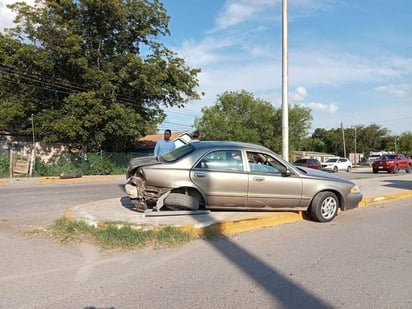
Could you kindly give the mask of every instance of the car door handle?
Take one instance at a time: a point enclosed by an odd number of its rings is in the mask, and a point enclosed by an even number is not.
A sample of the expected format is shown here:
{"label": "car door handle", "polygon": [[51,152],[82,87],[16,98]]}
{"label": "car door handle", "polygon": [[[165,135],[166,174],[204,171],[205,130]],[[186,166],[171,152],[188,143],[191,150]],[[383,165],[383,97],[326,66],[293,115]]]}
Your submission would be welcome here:
{"label": "car door handle", "polygon": [[206,175],[205,173],[195,173],[195,176],[199,178],[203,178],[207,176]]}
{"label": "car door handle", "polygon": [[266,179],[263,177],[253,177],[253,180],[256,181],[263,181]]}

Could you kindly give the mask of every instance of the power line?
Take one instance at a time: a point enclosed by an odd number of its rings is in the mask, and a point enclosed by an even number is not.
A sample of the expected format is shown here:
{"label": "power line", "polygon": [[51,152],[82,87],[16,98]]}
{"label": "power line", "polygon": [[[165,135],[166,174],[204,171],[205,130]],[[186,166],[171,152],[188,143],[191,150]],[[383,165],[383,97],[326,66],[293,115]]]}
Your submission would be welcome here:
{"label": "power line", "polygon": [[[88,88],[81,85],[73,82],[56,79],[49,76],[44,77],[40,75],[36,75],[27,73],[12,67],[4,64],[0,64],[0,71],[9,75],[14,74],[25,80],[33,82],[34,84],[30,86],[43,90],[61,93],[68,94],[81,92],[85,92],[95,90],[92,88]],[[124,95],[120,93],[116,93],[116,97],[119,102],[124,103],[128,103],[132,104],[136,102],[133,97]],[[5,79],[12,83],[16,83],[17,81],[9,76],[6,76]],[[51,81],[52,78],[55,81]]]}

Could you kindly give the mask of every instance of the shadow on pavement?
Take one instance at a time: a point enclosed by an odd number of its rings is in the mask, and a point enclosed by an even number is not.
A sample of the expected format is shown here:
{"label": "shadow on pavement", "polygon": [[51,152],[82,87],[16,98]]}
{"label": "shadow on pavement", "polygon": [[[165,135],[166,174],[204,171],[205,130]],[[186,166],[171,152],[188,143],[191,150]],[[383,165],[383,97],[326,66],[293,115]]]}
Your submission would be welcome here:
{"label": "shadow on pavement", "polygon": [[304,288],[276,270],[272,266],[261,260],[229,239],[228,237],[222,240],[210,240],[209,242],[214,249],[224,256],[227,260],[235,265],[254,281],[257,287],[263,289],[285,308],[316,308],[320,309],[327,308],[332,308],[333,306],[312,294]]}
{"label": "shadow on pavement", "polygon": [[388,187],[401,189],[412,190],[412,180],[403,180],[392,179],[388,180],[384,180],[383,183],[384,183],[383,186]]}

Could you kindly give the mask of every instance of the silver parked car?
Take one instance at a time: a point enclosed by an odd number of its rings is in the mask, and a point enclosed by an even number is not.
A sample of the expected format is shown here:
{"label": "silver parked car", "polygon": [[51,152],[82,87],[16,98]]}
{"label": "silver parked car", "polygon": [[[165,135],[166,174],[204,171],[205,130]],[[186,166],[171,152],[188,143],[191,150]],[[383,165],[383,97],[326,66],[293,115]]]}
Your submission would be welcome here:
{"label": "silver parked car", "polygon": [[357,207],[362,198],[360,190],[353,182],[322,171],[292,165],[270,150],[262,146],[247,143],[223,141],[204,141],[185,145],[158,158],[152,157],[133,158],[130,162],[126,175],[127,181],[125,189],[138,211],[144,211],[150,207],[154,210],[167,209],[192,209],[247,210],[308,211],[312,218],[321,222],[331,221],[337,214],[338,210],[348,210]]}

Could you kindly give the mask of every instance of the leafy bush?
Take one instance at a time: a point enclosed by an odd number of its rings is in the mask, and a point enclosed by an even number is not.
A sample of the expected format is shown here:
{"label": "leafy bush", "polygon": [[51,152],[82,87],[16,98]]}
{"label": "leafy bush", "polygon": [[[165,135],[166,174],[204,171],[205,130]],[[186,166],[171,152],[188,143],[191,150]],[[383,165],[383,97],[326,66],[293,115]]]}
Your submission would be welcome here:
{"label": "leafy bush", "polygon": [[1,157],[0,155],[0,177],[5,177],[9,176],[10,170],[9,172],[10,160],[9,156],[2,155]]}
{"label": "leafy bush", "polygon": [[85,174],[92,175],[108,175],[112,174],[114,168],[113,164],[110,159],[110,156],[103,154],[94,154],[92,153],[87,155],[87,158],[83,160],[81,165],[81,169]]}
{"label": "leafy bush", "polygon": [[[59,176],[63,174],[79,173],[82,175],[103,175],[124,174],[128,163],[132,157],[137,155],[130,153],[102,153],[72,154],[67,153],[55,157],[51,162],[44,162],[40,157],[36,157],[35,164],[32,173],[33,176]],[[9,156],[5,155],[0,156],[0,177],[9,177]]]}

